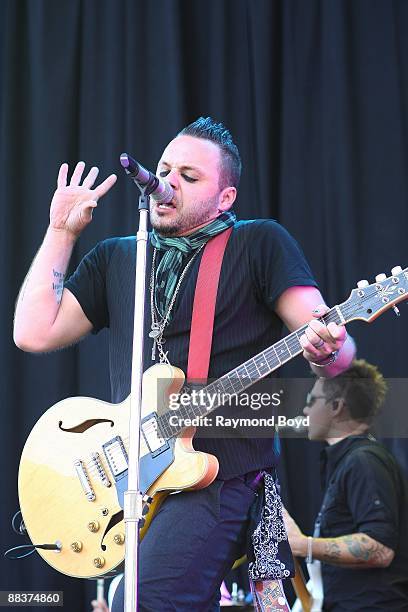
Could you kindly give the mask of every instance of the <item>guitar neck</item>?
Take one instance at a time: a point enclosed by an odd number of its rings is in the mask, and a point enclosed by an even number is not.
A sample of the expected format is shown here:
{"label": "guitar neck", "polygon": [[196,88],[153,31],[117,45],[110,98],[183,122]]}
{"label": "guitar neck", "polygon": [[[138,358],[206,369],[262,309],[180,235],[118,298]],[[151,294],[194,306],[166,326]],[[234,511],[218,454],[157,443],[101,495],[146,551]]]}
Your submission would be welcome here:
{"label": "guitar neck", "polygon": [[[303,349],[300,343],[300,338],[305,332],[307,324],[301,327],[250,359],[200,390],[200,402],[180,405],[177,410],[178,419],[183,423],[187,419],[204,417],[221,406],[227,397],[238,394],[277,369],[301,353]],[[175,413],[168,411],[158,418],[160,429],[168,438],[178,435],[184,427],[169,427],[169,415]],[[343,305],[336,306],[329,310],[321,319],[326,325],[331,322],[342,324],[347,322],[342,310]]]}

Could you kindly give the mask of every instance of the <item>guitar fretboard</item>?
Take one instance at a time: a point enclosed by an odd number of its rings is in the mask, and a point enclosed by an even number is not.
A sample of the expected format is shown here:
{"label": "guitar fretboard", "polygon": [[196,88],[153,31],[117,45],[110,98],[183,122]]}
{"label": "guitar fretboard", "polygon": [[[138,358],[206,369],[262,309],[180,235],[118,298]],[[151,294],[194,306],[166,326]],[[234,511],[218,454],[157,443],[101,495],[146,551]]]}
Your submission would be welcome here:
{"label": "guitar fretboard", "polygon": [[[183,422],[187,419],[204,417],[222,405],[226,397],[238,394],[249,387],[301,353],[303,349],[300,343],[300,337],[306,332],[307,324],[298,329],[213,382],[202,388],[200,392],[200,402],[178,406],[177,411],[169,410],[157,419],[160,433],[163,437],[170,438],[177,435],[183,430],[182,426],[171,426],[168,418],[176,413],[178,421]],[[338,324],[343,324],[346,318],[342,311],[342,305],[334,307],[324,315],[321,319],[326,325],[331,322]]]}

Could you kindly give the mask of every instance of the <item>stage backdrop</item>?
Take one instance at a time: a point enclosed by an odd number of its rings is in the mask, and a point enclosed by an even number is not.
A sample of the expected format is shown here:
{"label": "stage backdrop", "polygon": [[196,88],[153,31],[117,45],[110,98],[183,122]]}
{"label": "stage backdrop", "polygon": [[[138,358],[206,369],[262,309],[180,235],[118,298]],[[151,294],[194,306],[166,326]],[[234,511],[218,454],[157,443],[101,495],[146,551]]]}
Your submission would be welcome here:
{"label": "stage backdrop", "polygon": [[[11,531],[10,520],[17,507],[17,473],[20,454],[28,432],[46,408],[66,396],[84,394],[109,399],[105,332],[63,352],[40,356],[24,354],[12,342],[13,309],[18,290],[47,227],[49,206],[60,162],[81,160],[100,166],[102,178],[113,171],[120,173],[116,187],[100,203],[93,222],[78,242],[72,265],[100,239],[135,232],[137,191],[121,171],[118,156],[125,150],[153,169],[166,143],[186,124],[200,115],[211,115],[229,126],[241,151],[244,169],[236,211],[241,218],[272,217],[286,226],[302,245],[329,305],[343,301],[360,278],[369,279],[398,265],[407,266],[407,199],[408,3],[404,0],[280,0],[58,0],[2,0],[0,21],[1,223],[0,256],[2,263],[1,321],[2,425],[0,429],[3,465],[1,471],[1,549],[17,545],[21,540]],[[309,531],[319,502],[318,445],[302,441],[283,444],[284,495],[296,519]],[[386,376],[406,377],[407,305],[402,303],[399,320],[390,311],[372,325],[354,324],[350,330],[357,340],[360,355],[379,365]],[[65,590],[66,610],[87,610],[95,586],[55,573],[36,554],[22,561],[2,562],[0,588]],[[407,462],[405,441],[390,441],[400,461]],[[307,366],[299,357],[289,373],[307,376]]]}

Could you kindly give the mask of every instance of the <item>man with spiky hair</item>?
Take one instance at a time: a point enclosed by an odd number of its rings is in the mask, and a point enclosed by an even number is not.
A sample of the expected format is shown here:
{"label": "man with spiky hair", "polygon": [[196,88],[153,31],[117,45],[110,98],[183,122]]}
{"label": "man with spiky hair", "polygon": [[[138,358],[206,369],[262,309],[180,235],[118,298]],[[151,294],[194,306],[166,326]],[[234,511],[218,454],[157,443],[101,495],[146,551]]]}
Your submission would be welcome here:
{"label": "man with spiky hair", "polygon": [[[284,323],[292,331],[310,322],[299,340],[305,357],[319,375],[332,377],[347,368],[354,354],[354,344],[343,328],[332,322],[325,326],[319,319],[327,310],[309,267],[299,246],[283,227],[273,220],[237,221],[232,208],[236,198],[241,169],[239,152],[228,130],[209,117],[200,117],[181,131],[166,147],[158,163],[157,174],[171,185],[175,196],[167,203],[151,202],[150,211],[152,227],[148,248],[146,311],[152,325],[144,346],[144,367],[148,367],[158,360],[166,360],[186,371],[193,298],[203,248],[210,239],[228,228],[233,228],[224,254],[218,290],[209,371],[209,378],[218,378],[280,339]],[[93,189],[99,169],[93,167],[83,179],[85,163],[79,162],[68,184],[68,164],[61,165],[57,188],[51,204],[49,228],[20,293],[16,309],[14,337],[17,345],[24,350],[39,352],[52,350],[72,344],[87,334],[109,326],[112,402],[122,402],[130,392],[130,383],[134,264],[136,247],[134,237],[108,239],[97,245],[84,259],[69,280],[62,284],[75,241],[90,221],[98,201],[116,182],[114,174]],[[194,448],[217,456],[219,464],[218,478],[209,486],[199,491],[186,491],[167,497],[141,544],[140,585],[140,610],[207,611],[216,607],[221,581],[239,554],[251,507],[258,494],[255,484],[261,470],[268,470],[274,503],[280,503],[273,476],[277,459],[273,440],[238,437],[210,438],[195,436]],[[252,575],[279,580],[291,574],[291,560],[284,536],[264,577],[256,567]],[[277,587],[267,595],[281,601],[282,610],[287,609]],[[279,506],[275,509],[282,526],[276,532],[285,533]]]}
{"label": "man with spiky hair", "polygon": [[309,417],[308,436],[310,440],[326,441],[328,446],[322,450],[321,463],[322,476],[325,493],[313,536],[304,535],[289,514],[285,511],[285,521],[292,550],[295,555],[320,561],[323,582],[324,602],[323,609],[335,612],[388,611],[408,609],[408,531],[406,524],[408,497],[407,484],[391,454],[369,432],[375,416],[383,403],[387,388],[385,380],[377,368],[364,360],[354,360],[349,369],[333,379],[317,379],[307,399],[303,413]]}

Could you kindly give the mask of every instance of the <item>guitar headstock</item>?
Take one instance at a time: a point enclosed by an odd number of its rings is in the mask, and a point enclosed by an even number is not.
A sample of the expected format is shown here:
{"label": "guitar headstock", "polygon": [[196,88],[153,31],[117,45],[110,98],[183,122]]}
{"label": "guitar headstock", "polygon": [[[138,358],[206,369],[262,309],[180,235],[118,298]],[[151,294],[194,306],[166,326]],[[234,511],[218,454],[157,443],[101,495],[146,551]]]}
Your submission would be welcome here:
{"label": "guitar headstock", "polygon": [[399,266],[393,268],[389,277],[384,274],[380,274],[376,276],[375,283],[369,284],[367,280],[359,281],[356,289],[353,289],[348,300],[339,306],[339,308],[346,322],[358,319],[368,322],[372,321],[386,310],[392,307],[397,314],[400,314],[395,305],[399,302],[408,298],[408,268],[403,269]]}

